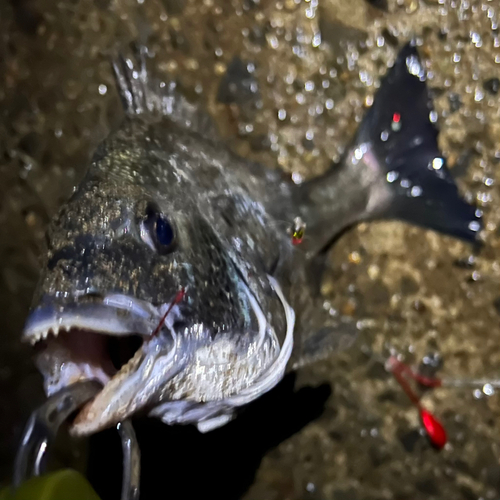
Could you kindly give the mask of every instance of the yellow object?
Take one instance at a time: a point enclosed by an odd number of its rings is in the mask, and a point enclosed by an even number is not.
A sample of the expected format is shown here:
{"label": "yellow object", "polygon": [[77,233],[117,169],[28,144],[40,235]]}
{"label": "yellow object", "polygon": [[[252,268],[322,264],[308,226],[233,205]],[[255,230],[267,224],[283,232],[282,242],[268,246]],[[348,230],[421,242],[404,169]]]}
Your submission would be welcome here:
{"label": "yellow object", "polygon": [[0,492],[0,500],[101,500],[85,477],[76,471],[69,469],[65,469],[31,478],[20,486],[15,492],[9,487]]}

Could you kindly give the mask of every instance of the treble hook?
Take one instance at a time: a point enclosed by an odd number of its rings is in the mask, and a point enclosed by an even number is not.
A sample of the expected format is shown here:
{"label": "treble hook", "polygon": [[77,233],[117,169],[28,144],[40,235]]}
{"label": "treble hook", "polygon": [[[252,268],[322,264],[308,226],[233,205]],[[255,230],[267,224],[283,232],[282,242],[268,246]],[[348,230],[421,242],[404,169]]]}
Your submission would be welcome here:
{"label": "treble hook", "polygon": [[[25,481],[32,476],[39,476],[45,469],[48,450],[55,438],[61,424],[74,412],[98,393],[102,388],[100,382],[88,381],[78,382],[59,391],[47,399],[45,403],[32,413],[25,427],[21,443],[16,456],[14,466],[13,487],[17,488]],[[123,461],[123,474],[121,500],[137,500],[139,496],[140,472],[140,452],[133,427],[129,420],[117,424],[117,429],[119,433],[122,445]]]}

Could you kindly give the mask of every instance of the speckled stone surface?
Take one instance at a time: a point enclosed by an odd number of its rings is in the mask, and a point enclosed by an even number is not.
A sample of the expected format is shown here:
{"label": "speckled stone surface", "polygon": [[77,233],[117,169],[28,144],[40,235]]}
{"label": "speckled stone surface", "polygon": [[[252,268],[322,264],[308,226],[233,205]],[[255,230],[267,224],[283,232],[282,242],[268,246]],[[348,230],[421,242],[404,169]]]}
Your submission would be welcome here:
{"label": "speckled stone surface", "polygon": [[[392,349],[416,364],[427,355],[438,353],[444,365],[439,373],[448,377],[499,377],[500,261],[500,189],[500,37],[498,27],[499,3],[492,0],[312,0],[256,1],[186,0],[94,1],[12,0],[0,3],[0,393],[0,470],[2,481],[10,474],[12,452],[27,413],[42,399],[40,380],[18,339],[37,277],[38,257],[46,223],[83,172],[92,149],[122,116],[108,61],[115,48],[133,39],[145,42],[156,52],[159,73],[178,82],[185,95],[211,112],[225,141],[238,153],[292,173],[296,182],[319,174],[340,157],[352,137],[388,65],[393,62],[399,45],[417,35],[438,117],[440,144],[464,195],[484,210],[484,246],[479,252],[455,240],[397,222],[365,223],[342,237],[333,250],[324,281],[325,304],[360,320],[365,328],[355,347],[299,372],[293,393],[291,386],[269,398],[241,421],[204,439],[185,429],[167,431],[175,453],[183,453],[184,468],[172,457],[158,460],[143,474],[147,492],[165,491],[165,498],[192,498],[205,492],[209,498],[242,498],[250,500],[500,499],[500,408],[498,394],[490,391],[442,388],[425,394],[424,404],[438,415],[448,431],[449,442],[441,453],[432,449],[420,431],[418,414],[380,362]],[[62,444],[58,463],[75,463],[73,442]],[[302,403],[278,406],[272,402],[295,397]],[[180,485],[174,478],[193,478]],[[217,456],[218,468],[209,457]],[[262,436],[251,440],[247,433]]]}

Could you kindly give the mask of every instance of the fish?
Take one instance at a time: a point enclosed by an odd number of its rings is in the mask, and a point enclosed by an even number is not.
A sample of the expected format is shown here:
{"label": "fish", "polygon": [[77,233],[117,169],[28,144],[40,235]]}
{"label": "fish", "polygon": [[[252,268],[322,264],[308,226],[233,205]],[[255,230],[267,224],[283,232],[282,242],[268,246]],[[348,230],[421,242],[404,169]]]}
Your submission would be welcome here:
{"label": "fish", "polygon": [[396,219],[476,244],[482,227],[481,212],[463,199],[437,143],[436,118],[416,42],[404,44],[381,84],[342,160],[316,179],[297,184],[286,173],[237,156],[222,142],[210,117],[183,97],[172,82],[163,82],[148,69],[149,51],[143,45],[120,55],[112,64],[125,113],[123,123],[98,146],[83,179],[49,224],[44,264],[21,339],[34,345],[34,357],[48,396],[81,381],[95,379],[103,385],[97,395],[80,409],[70,426],[73,435],[87,436],[139,414],[158,418],[168,425],[193,424],[203,433],[224,425],[234,418],[240,409],[275,387],[287,372],[316,361],[355,341],[357,329],[353,319],[333,316],[324,310],[319,283],[329,250],[342,233],[362,221]]}

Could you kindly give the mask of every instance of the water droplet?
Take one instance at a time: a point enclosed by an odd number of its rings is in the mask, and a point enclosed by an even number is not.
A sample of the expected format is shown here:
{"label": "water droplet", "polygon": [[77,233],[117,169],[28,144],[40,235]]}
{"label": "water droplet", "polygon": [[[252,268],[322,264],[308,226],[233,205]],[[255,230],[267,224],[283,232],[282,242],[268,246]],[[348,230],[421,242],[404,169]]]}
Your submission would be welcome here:
{"label": "water droplet", "polygon": [[468,228],[472,231],[476,232],[480,230],[480,223],[477,221],[471,221],[468,226]]}
{"label": "water droplet", "polygon": [[298,104],[304,104],[305,100],[305,96],[301,93],[297,93],[296,96],[296,100]]}
{"label": "water droplet", "polygon": [[315,87],[314,82],[310,81],[307,81],[305,84],[305,90],[309,92],[314,90]]}
{"label": "water droplet", "polygon": [[437,157],[433,159],[432,163],[432,167],[434,170],[438,170],[441,169],[444,163],[444,160],[441,158]]}
{"label": "water droplet", "polygon": [[425,78],[425,74],[421,64],[417,56],[412,55],[406,58],[406,60],[407,70],[408,68],[409,73],[419,78],[419,79],[423,79]]}
{"label": "water droplet", "polygon": [[482,389],[484,394],[487,396],[489,396],[493,395],[495,391],[493,386],[489,383],[488,383],[484,385]]}
{"label": "water droplet", "polygon": [[293,172],[292,175],[292,181],[296,184],[301,184],[303,181],[303,176],[298,172]]}
{"label": "water droplet", "polygon": [[410,193],[412,197],[419,197],[422,193],[422,189],[420,186],[414,185],[416,186],[413,186]]}
{"label": "water droplet", "polygon": [[480,48],[482,45],[482,41],[481,37],[478,33],[474,32],[471,32],[470,35],[471,40],[474,45],[478,48]]}
{"label": "water droplet", "polygon": [[107,86],[104,84],[100,84],[98,88],[99,94],[101,95],[105,95],[107,92]]}
{"label": "water droplet", "polygon": [[308,482],[306,486],[306,490],[310,493],[312,493],[316,490],[316,486],[312,482]]}
{"label": "water droplet", "polygon": [[388,182],[391,183],[395,181],[399,177],[399,173],[395,171],[391,171],[389,172],[388,172],[386,177]]}

